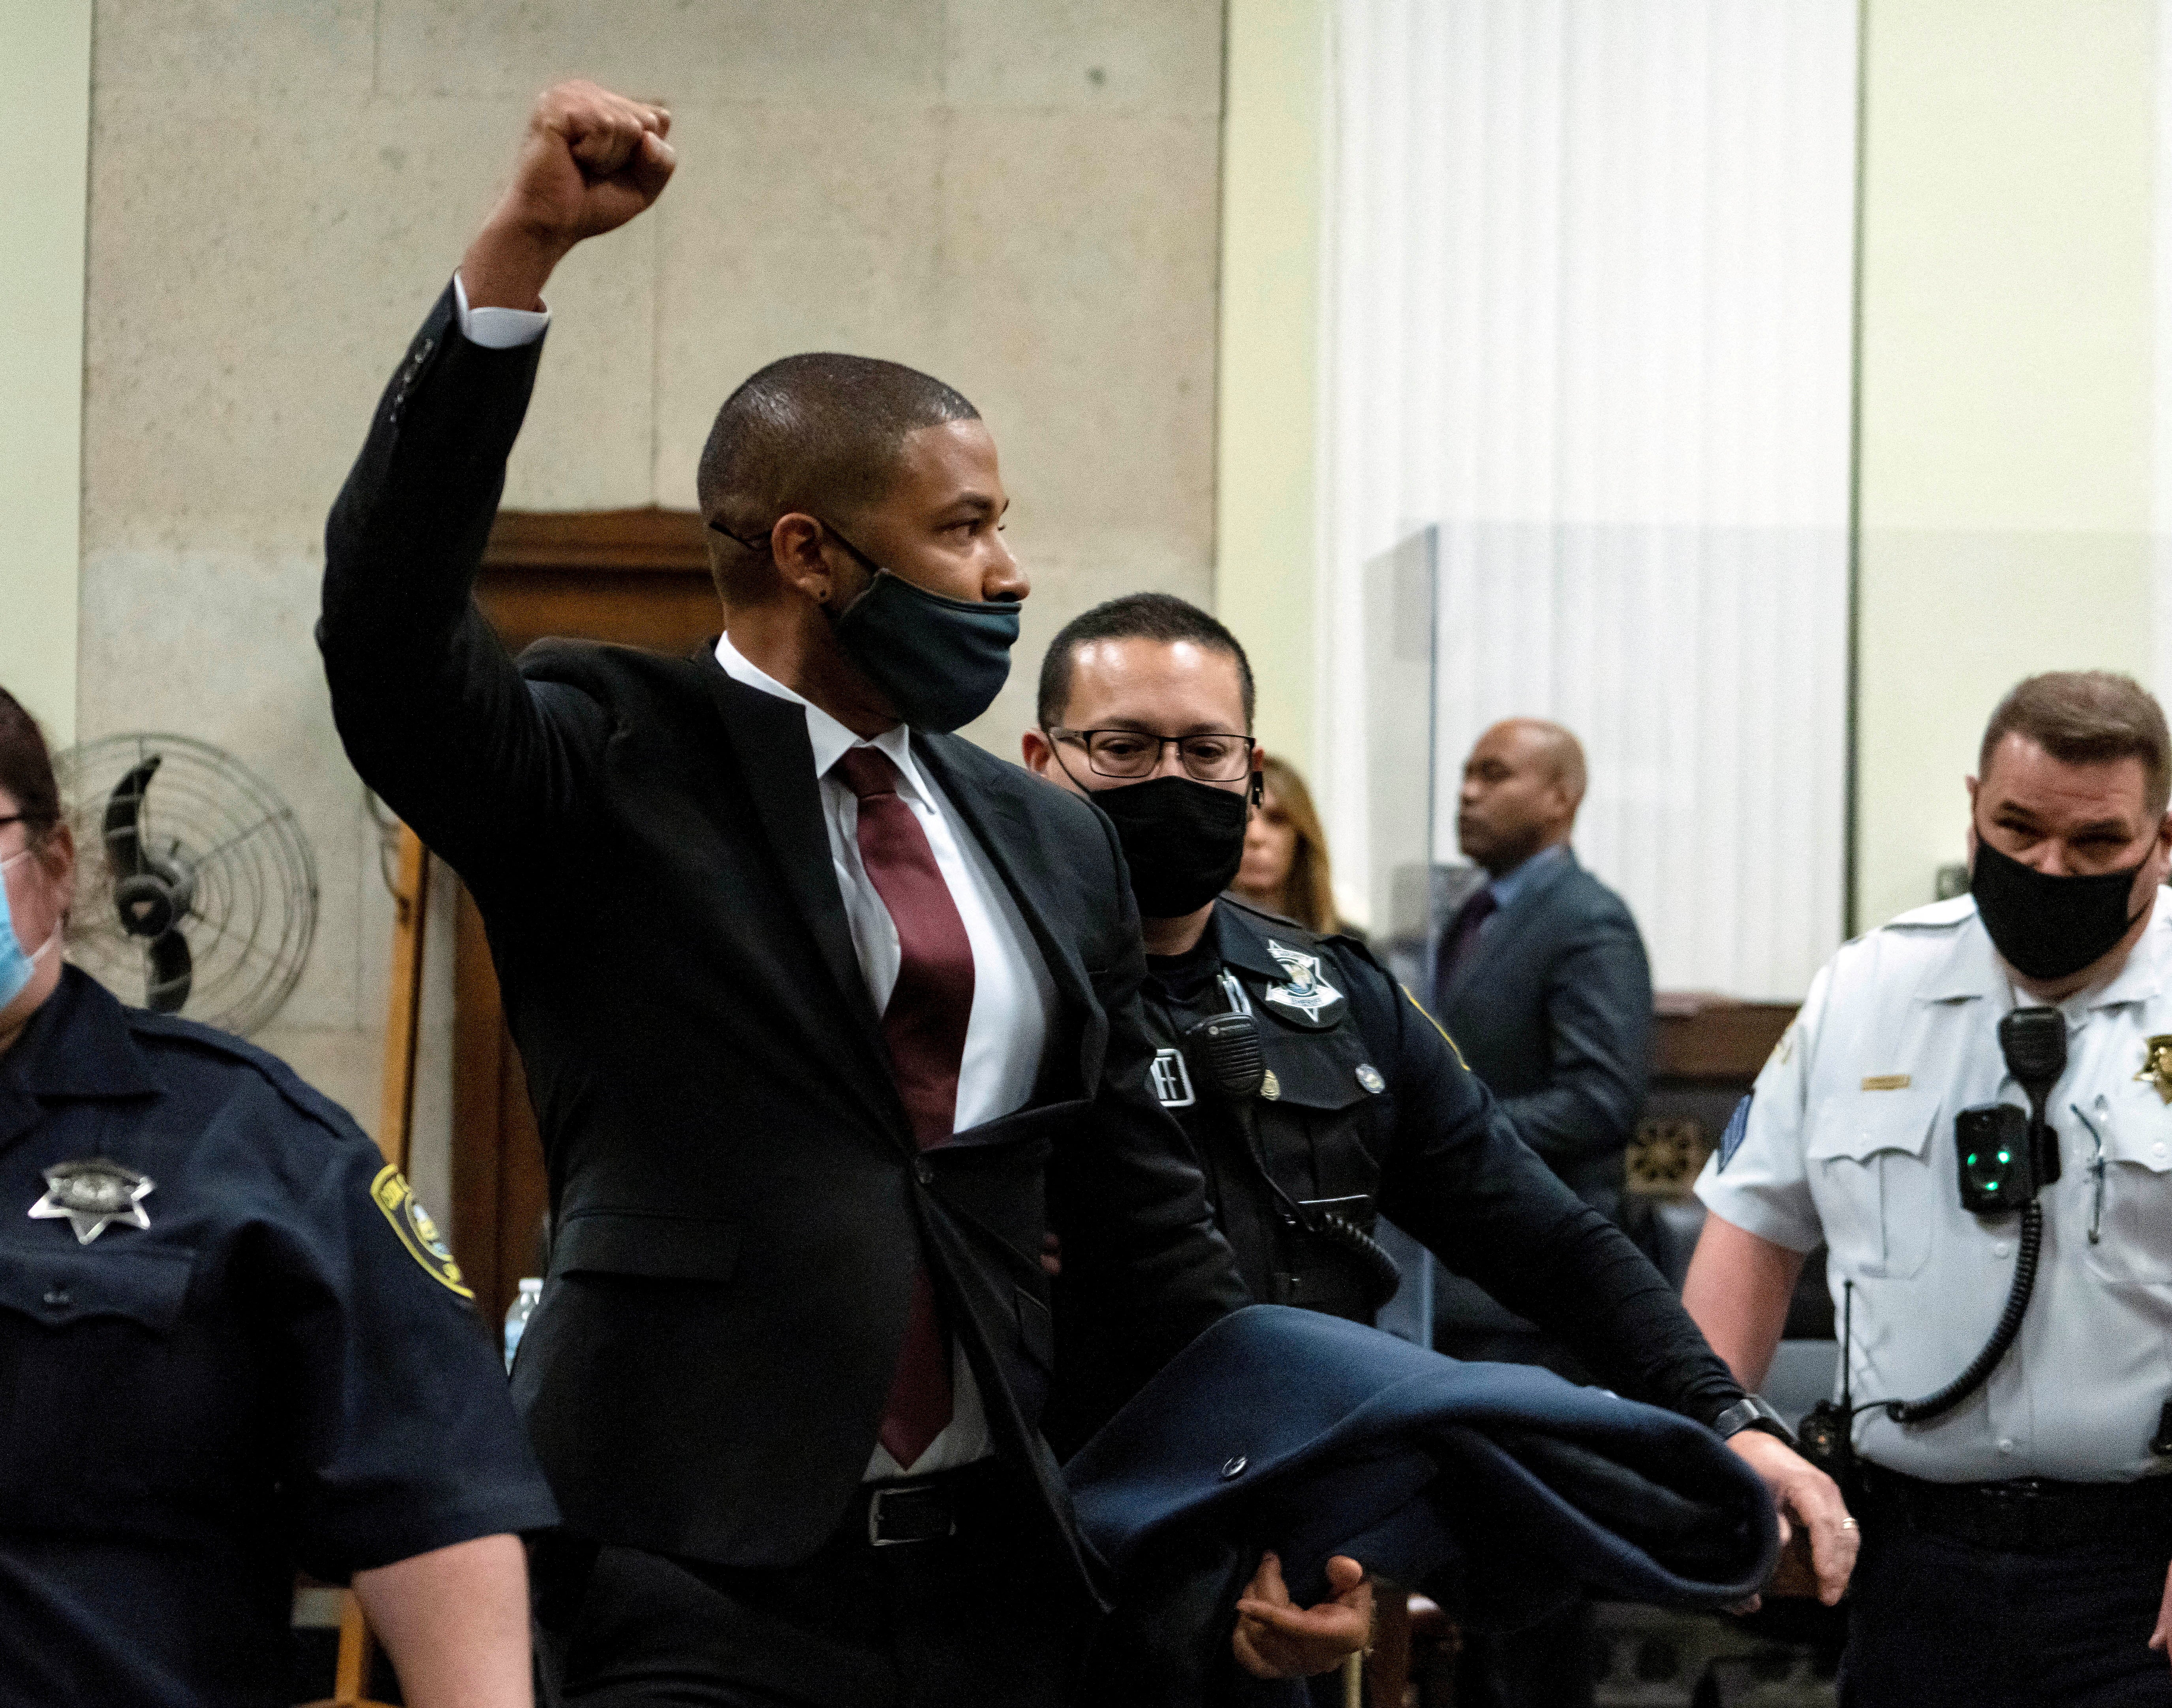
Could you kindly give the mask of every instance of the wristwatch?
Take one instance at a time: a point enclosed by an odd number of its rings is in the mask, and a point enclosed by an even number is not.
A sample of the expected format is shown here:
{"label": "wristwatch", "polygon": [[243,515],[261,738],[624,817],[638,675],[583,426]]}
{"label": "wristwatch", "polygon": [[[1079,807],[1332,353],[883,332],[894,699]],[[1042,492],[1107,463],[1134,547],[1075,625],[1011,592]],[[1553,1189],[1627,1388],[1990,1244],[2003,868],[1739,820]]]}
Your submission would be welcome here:
{"label": "wristwatch", "polygon": [[1748,1429],[1759,1429],[1780,1439],[1792,1449],[1798,1447],[1798,1438],[1778,1412],[1761,1396],[1752,1393],[1720,1413],[1711,1426],[1724,1440]]}

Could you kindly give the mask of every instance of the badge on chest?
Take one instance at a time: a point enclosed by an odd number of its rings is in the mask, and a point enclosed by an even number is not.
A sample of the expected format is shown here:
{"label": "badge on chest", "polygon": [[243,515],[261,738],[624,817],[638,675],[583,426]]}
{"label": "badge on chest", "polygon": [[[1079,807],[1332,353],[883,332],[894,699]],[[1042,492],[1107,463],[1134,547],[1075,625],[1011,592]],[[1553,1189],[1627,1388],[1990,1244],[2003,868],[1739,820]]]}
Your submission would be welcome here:
{"label": "badge on chest", "polygon": [[103,1157],[64,1162],[42,1171],[48,1190],[27,1211],[30,1219],[67,1219],[79,1244],[89,1245],[114,1223],[147,1230],[151,1224],[141,1201],[155,1189],[155,1183],[145,1175]]}
{"label": "badge on chest", "polygon": [[2134,1079],[2151,1084],[2165,1104],[2172,1104],[2172,1034],[2151,1035],[2146,1041],[2142,1069],[2133,1076]]}
{"label": "badge on chest", "polygon": [[1326,981],[1322,973],[1320,959],[1269,939],[1266,947],[1285,973],[1285,982],[1268,986],[1262,999],[1282,1018],[1308,1029],[1325,1031],[1340,1023],[1347,1006],[1343,995]]}

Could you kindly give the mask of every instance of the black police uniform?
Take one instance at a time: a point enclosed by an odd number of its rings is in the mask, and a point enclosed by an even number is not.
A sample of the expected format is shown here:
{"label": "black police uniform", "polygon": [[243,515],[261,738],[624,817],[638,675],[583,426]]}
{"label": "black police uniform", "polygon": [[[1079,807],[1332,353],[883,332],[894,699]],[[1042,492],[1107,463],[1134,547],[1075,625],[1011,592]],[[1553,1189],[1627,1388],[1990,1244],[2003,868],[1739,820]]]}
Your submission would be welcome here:
{"label": "black police uniform", "polygon": [[352,1120],[268,1055],[209,1029],[124,1007],[73,968],[0,1063],[0,1704],[284,1705],[293,1699],[292,1597],[296,1568],[331,1581],[481,1535],[538,1529],[556,1523],[555,1505],[521,1437],[492,1347],[430,1220]]}
{"label": "black police uniform", "polygon": [[[1742,1394],[1658,1273],[1614,1226],[1571,1192],[1530,1150],[1437,1024],[1354,937],[1320,937],[1223,895],[1197,948],[1183,957],[1149,957],[1144,1002],[1157,1052],[1152,1070],[1157,1094],[1191,1138],[1220,1226],[1255,1297],[1368,1321],[1382,1301],[1384,1275],[1361,1241],[1382,1213],[1512,1308],[1566,1339],[1612,1388],[1711,1423]],[[1234,1098],[1218,1088],[1212,1049],[1194,1029],[1234,1007],[1253,1015],[1265,1070],[1255,1092]]]}
{"label": "black police uniform", "polygon": [[[1610,1388],[1710,1424],[1743,1394],[1655,1269],[1605,1217],[1578,1198],[1516,1134],[1510,1120],[1438,1025],[1354,937],[1320,937],[1223,895],[1198,947],[1183,957],[1149,957],[1143,1004],[1157,1052],[1152,1068],[1157,1094],[1191,1138],[1217,1219],[1255,1297],[1369,1322],[1395,1283],[1369,1239],[1382,1214],[1513,1311],[1561,1337]],[[1234,1096],[1218,1083],[1218,1050],[1201,1029],[1234,1009],[1252,1016],[1264,1068],[1255,1089]],[[1329,1679],[1312,1681],[1314,1700],[1338,1700]],[[1222,1694],[1236,1700],[1265,1697],[1241,1684]]]}

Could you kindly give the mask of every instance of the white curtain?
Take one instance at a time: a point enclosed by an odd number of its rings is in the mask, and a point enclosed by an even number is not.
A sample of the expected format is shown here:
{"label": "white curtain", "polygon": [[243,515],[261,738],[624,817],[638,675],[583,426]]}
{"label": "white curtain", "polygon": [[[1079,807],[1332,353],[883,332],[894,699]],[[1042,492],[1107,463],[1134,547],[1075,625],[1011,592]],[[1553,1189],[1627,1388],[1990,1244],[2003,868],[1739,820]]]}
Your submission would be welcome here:
{"label": "white curtain", "polygon": [[[1339,0],[1328,250],[1322,519],[1320,786],[1341,871],[1377,874],[1364,784],[1380,712],[1368,706],[1367,567],[1437,527],[1435,704],[1405,709],[1434,728],[1434,851],[1454,860],[1454,788],[1462,755],[1487,723],[1519,712],[1557,718],[1583,740],[1592,776],[1575,842],[1583,861],[1626,896],[1643,928],[1660,988],[1796,997],[1841,939],[1845,849],[1848,491],[1856,80],[1855,0]],[[1384,925],[1387,896],[1347,898]]]}

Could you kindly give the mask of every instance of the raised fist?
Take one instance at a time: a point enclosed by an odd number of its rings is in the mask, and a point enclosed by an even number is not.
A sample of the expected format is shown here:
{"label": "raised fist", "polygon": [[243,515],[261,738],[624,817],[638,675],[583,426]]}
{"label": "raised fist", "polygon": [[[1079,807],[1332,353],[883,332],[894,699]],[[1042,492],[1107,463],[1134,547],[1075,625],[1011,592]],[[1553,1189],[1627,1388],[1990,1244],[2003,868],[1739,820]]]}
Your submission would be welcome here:
{"label": "raised fist", "polygon": [[666,139],[672,119],[664,109],[622,97],[585,80],[573,80],[543,91],[532,111],[510,183],[461,264],[470,303],[530,308],[556,261],[577,244],[621,225],[646,209],[662,191],[675,165],[675,153]]}

